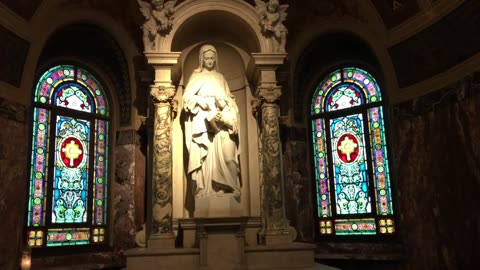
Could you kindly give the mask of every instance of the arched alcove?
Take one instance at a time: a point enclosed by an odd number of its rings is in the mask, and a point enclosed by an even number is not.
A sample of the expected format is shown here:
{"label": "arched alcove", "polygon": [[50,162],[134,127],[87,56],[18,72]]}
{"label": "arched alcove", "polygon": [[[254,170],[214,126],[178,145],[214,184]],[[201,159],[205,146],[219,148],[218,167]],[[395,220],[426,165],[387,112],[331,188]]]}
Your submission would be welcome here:
{"label": "arched alcove", "polygon": [[[172,42],[172,51],[182,51],[190,45],[207,40],[221,40],[228,43],[235,44],[239,47],[248,52],[259,52],[261,48],[257,37],[253,29],[240,17],[228,11],[216,10],[210,10],[199,13],[194,16],[187,19],[178,29]],[[235,29],[234,33],[231,29]]]}
{"label": "arched alcove", "polygon": [[317,37],[306,47],[295,65],[293,85],[295,89],[300,89],[294,96],[296,110],[295,115],[297,119],[303,121],[305,111],[301,108],[308,108],[305,105],[310,97],[308,92],[326,71],[337,65],[344,63],[354,64],[357,66],[368,68],[380,82],[382,85],[384,81],[381,66],[375,54],[368,44],[355,34],[347,32],[329,32]]}
{"label": "arched alcove", "polygon": [[272,43],[262,35],[260,27],[260,16],[254,6],[244,1],[235,1],[213,0],[199,1],[187,0],[176,7],[173,23],[173,27],[170,33],[165,37],[160,39],[159,46],[159,51],[164,52],[171,52],[180,51],[192,44],[206,40],[221,40],[235,44],[250,53],[267,52],[272,52]]}
{"label": "arched alcove", "polygon": [[120,125],[126,125],[130,123],[131,117],[131,99],[130,78],[128,68],[124,54],[118,44],[109,34],[99,27],[91,24],[73,23],[61,28],[54,32],[46,42],[39,59],[37,67],[41,67],[53,59],[61,60],[67,58],[81,59],[85,64],[94,66],[102,73],[107,76],[109,81],[113,84],[112,95],[116,100],[119,105],[120,121]]}

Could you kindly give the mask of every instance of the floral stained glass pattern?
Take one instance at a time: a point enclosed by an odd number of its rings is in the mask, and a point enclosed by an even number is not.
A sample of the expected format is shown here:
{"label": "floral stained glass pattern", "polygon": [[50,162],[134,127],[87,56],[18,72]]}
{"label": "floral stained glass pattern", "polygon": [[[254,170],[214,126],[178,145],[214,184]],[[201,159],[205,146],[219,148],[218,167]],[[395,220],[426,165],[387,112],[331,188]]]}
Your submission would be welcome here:
{"label": "floral stained glass pattern", "polygon": [[55,246],[62,246],[81,245],[88,244],[91,237],[90,230],[89,228],[82,228],[78,229],[76,228],[74,229],[49,229],[47,232],[47,240],[46,245],[50,247]]}
{"label": "floral stained glass pattern", "polygon": [[86,222],[86,212],[88,187],[89,135],[90,131],[89,122],[61,116],[57,116],[55,160],[53,190],[52,213],[52,223],[81,223]]}
{"label": "floral stained glass pattern", "polygon": [[66,83],[61,86],[54,94],[55,105],[75,110],[86,112],[92,112],[92,100],[88,93],[79,85],[75,83]]}
{"label": "floral stained glass pattern", "polygon": [[46,208],[44,194],[47,187],[48,147],[49,119],[49,111],[41,108],[34,108],[34,117],[32,143],[31,165],[29,197],[27,221],[27,226],[41,226],[45,224],[45,214]]}
{"label": "floral stained glass pattern", "polygon": [[371,213],[370,197],[368,190],[367,164],[366,159],[364,134],[363,131],[363,123],[362,114],[357,114],[330,120],[330,124],[332,135],[331,139],[332,149],[333,167],[336,202],[336,209],[338,214],[348,214]]}
{"label": "floral stained glass pattern", "polygon": [[88,71],[72,65],[60,65],[51,68],[44,73],[37,82],[34,98],[32,141],[30,182],[27,215],[27,244],[33,248],[41,248],[57,246],[70,246],[105,243],[108,236],[106,231],[107,221],[108,162],[109,116],[108,102],[102,86]]}
{"label": "floral stained glass pattern", "polygon": [[108,141],[108,137],[106,132],[108,129],[108,122],[101,120],[96,120],[96,146],[95,152],[96,154],[94,163],[95,165],[94,177],[95,181],[93,186],[94,202],[94,209],[92,219],[96,225],[103,225],[106,221],[107,199],[107,186],[105,182],[106,178],[106,173],[108,169],[106,160],[108,160],[108,147],[107,149]]}
{"label": "floral stained glass pattern", "polygon": [[[81,111],[85,111],[85,109],[81,108],[81,104],[86,105],[84,101],[90,100],[90,105],[94,107],[92,112],[104,116],[109,116],[109,111],[105,92],[98,81],[87,71],[78,67],[67,65],[62,65],[53,67],[44,73],[40,78],[37,84],[34,98],[34,102],[41,104],[53,104],[64,107],[68,107],[63,100],[70,98],[81,101],[78,101],[75,107]],[[63,88],[67,88],[68,94],[63,94],[63,92],[59,95]]]}
{"label": "floral stained glass pattern", "polygon": [[336,235],[340,236],[393,234],[395,230],[386,140],[380,87],[375,79],[365,70],[354,67],[347,67],[331,72],[317,87],[312,98],[311,109],[311,123],[315,177],[317,186],[318,227],[320,235]]}
{"label": "floral stained glass pattern", "polygon": [[326,140],[326,136],[324,126],[324,119],[317,119],[314,121],[312,121],[312,128],[314,132],[314,143],[315,171],[317,183],[317,193],[318,215],[320,217],[327,217],[331,216],[331,211],[330,200],[328,199],[330,195],[330,188],[328,180],[328,170]]}

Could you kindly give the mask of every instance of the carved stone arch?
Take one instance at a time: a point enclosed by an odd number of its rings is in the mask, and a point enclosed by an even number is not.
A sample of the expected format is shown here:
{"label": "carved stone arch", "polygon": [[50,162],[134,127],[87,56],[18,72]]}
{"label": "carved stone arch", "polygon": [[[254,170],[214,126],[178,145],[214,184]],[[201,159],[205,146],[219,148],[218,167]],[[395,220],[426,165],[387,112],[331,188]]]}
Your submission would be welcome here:
{"label": "carved stone arch", "polygon": [[[322,18],[304,27],[304,29],[296,39],[295,42],[290,44],[289,58],[291,63],[290,69],[290,73],[294,74],[298,67],[300,60],[306,49],[320,37],[332,32],[347,33],[353,36],[358,40],[361,40],[364,44],[368,46],[375,56],[383,73],[385,81],[385,88],[384,90],[387,95],[392,96],[396,89],[398,89],[398,83],[391,59],[384,45],[384,41],[380,38],[383,36],[371,31],[368,25],[351,18],[326,18],[328,19]],[[295,89],[294,80],[290,80],[290,88]]]}
{"label": "carved stone arch", "polygon": [[[118,106],[120,126],[124,126],[129,125],[131,120],[131,106],[132,101],[131,94],[130,77],[127,62],[121,49],[115,39],[107,32],[100,27],[91,24],[79,23],[73,23],[64,26],[56,30],[48,39],[43,49],[38,62],[41,65],[45,62],[55,58],[76,57],[82,59],[83,62],[95,67],[112,82],[111,95]],[[93,44],[103,44],[104,46],[98,50],[94,49]],[[78,38],[77,42],[70,42]],[[87,40],[81,38],[88,36]]]}
{"label": "carved stone arch", "polygon": [[[187,0],[176,7],[173,23],[173,27],[170,34],[160,39],[159,48],[160,52],[180,51],[190,45],[201,41],[202,32],[209,35],[209,39],[221,38],[239,46],[247,52],[251,53],[272,52],[272,43],[262,35],[259,23],[260,17],[255,8],[245,1],[222,0],[207,0],[201,1]],[[204,25],[208,26],[202,30],[209,30],[207,31],[201,31]],[[196,38],[188,34],[195,33]],[[235,28],[235,32],[228,31]],[[219,24],[214,22],[222,22]]]}

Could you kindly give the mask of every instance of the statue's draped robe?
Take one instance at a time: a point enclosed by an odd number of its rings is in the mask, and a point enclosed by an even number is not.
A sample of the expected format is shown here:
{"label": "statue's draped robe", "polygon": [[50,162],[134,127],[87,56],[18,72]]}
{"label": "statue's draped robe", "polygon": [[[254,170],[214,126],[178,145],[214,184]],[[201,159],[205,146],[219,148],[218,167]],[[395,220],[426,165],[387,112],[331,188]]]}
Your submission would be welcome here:
{"label": "statue's draped robe", "polygon": [[[233,96],[223,75],[214,70],[210,71],[204,69],[201,71],[194,71],[185,89],[183,97],[183,107],[187,114],[185,125],[185,141],[189,157],[187,174],[191,175],[191,179],[196,181],[198,191],[208,194],[212,192],[212,180],[218,183],[231,187],[238,194],[240,191],[238,154],[239,156],[238,139],[239,126],[238,109]],[[227,125],[219,125],[220,129],[215,132],[211,131],[207,123],[215,114],[219,110],[229,124]],[[197,102],[200,99],[213,102],[208,102],[212,108],[211,110],[205,110],[200,107]],[[226,101],[226,106],[222,109],[216,109],[214,104],[214,99],[222,99]]]}

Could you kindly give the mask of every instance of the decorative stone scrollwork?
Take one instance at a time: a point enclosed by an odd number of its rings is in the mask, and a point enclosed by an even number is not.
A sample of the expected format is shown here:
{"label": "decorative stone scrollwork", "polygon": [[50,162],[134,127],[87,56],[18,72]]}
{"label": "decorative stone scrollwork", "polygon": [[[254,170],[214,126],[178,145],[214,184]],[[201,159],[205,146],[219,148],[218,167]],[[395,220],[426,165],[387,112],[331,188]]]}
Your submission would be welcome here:
{"label": "decorative stone scrollwork", "polygon": [[171,30],[173,25],[173,15],[175,11],[174,7],[177,1],[177,0],[168,1],[164,3],[164,0],[152,0],[151,3],[139,0],[137,0],[140,6],[140,10],[144,16],[146,20],[142,27],[143,33],[143,37],[144,47],[145,51],[157,51],[158,41],[160,36],[164,36],[168,34]]}
{"label": "decorative stone scrollwork", "polygon": [[262,0],[255,0],[257,12],[259,13],[260,17],[260,24],[262,28],[262,32],[266,37],[271,39],[273,43],[273,51],[282,53],[286,51],[285,50],[287,30],[283,23],[288,15],[286,11],[290,5],[280,5],[279,0],[269,0],[267,3]]}
{"label": "decorative stone scrollwork", "polygon": [[154,139],[153,156],[154,154],[153,175],[153,220],[152,233],[169,233],[172,229],[172,202],[171,159],[171,127],[172,108],[174,103],[173,99],[175,92],[174,87],[156,86],[151,86],[150,94],[155,104]]}
{"label": "decorative stone scrollwork", "polygon": [[269,221],[268,227],[278,229],[283,226],[283,209],[281,179],[281,164],[280,149],[281,149],[278,131],[278,110],[277,105],[271,104],[264,104],[262,107],[262,128],[263,162],[264,189],[266,201],[265,209],[267,218]]}
{"label": "decorative stone scrollwork", "polygon": [[170,122],[168,113],[162,112],[165,107],[157,107],[154,128],[154,160],[153,183],[154,187],[153,202],[153,216],[154,220],[153,229],[153,233],[159,232],[161,233],[165,233],[169,231],[171,227],[171,219],[172,207],[171,202],[172,198],[171,175],[171,160],[168,158],[171,157],[170,136]]}
{"label": "decorative stone scrollwork", "polygon": [[[288,221],[285,217],[283,193],[282,159],[281,156],[281,143],[279,133],[279,107],[277,103],[281,95],[281,87],[270,83],[264,83],[257,89],[257,99],[251,102],[254,112],[257,112],[257,118],[260,123],[261,132],[262,172],[262,185],[261,189],[262,195],[262,206],[264,218],[264,237],[268,238],[274,235],[278,236],[288,242],[292,242]],[[267,243],[272,240],[265,240]]]}

